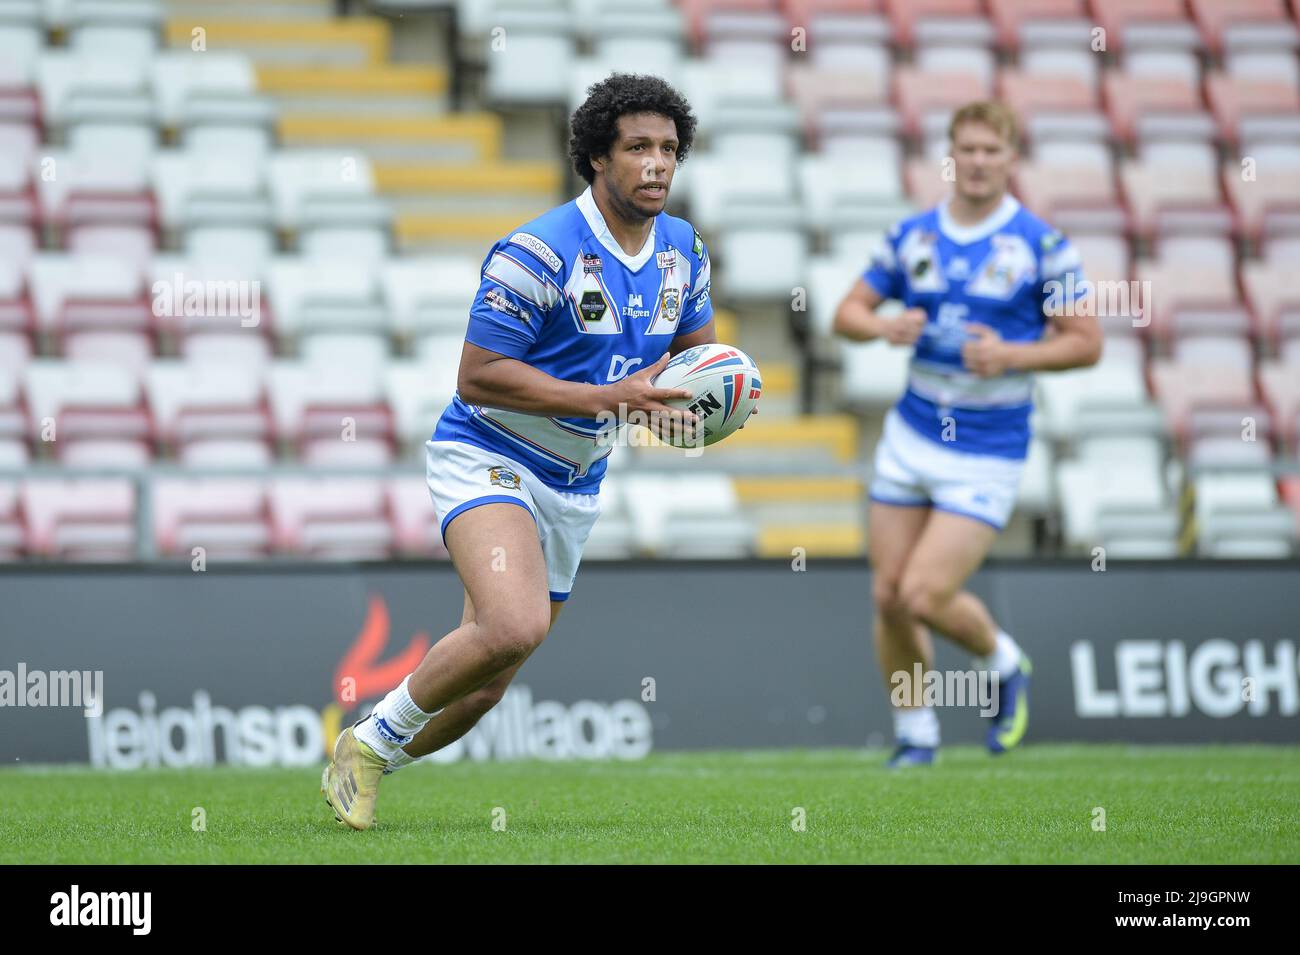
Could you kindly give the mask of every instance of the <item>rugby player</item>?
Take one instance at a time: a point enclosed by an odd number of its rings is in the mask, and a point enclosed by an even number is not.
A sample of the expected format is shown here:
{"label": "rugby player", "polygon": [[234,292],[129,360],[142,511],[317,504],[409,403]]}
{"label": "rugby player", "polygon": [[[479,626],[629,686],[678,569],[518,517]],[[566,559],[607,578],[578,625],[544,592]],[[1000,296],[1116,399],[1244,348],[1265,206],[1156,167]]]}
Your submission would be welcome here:
{"label": "rugby player", "polygon": [[321,782],[326,799],[342,822],[362,831],[372,826],[381,777],[460,738],[500,699],[520,666],[543,641],[573,587],[583,547],[600,510],[598,492],[612,446],[606,433],[610,416],[654,416],[664,426],[689,431],[697,416],[663,404],[691,392],[655,388],[651,383],[673,354],[715,340],[708,250],[690,223],[663,212],[676,170],[692,149],[697,119],[680,93],[656,76],[616,74],[593,86],[571,119],[570,160],[588,187],[580,196],[519,227],[493,244],[483,263],[480,286],[471,308],[455,394],[427,445],[427,478],[444,540],[465,589],[462,623],[435,644],[416,669],[365,717],[341,733]]}
{"label": "rugby player", "polygon": [[[932,629],[976,656],[978,666],[998,678],[998,705],[987,729],[987,749],[998,754],[1019,745],[1028,725],[1029,659],[978,598],[962,587],[982,562],[1012,512],[1030,440],[1033,373],[1090,366],[1101,358],[1102,332],[1086,301],[1079,253],[1063,235],[1023,208],[1007,191],[1017,156],[1018,127],[1012,110],[997,102],[975,102],[958,109],[948,127],[955,180],[952,196],[937,207],[899,222],[889,233],[885,245],[836,310],[835,333],[857,342],[878,339],[914,348],[906,392],[886,417],[875,460],[869,507],[869,556],[873,573],[874,637],[878,663],[891,693],[901,672],[910,685],[916,664],[933,667]],[[921,686],[913,690],[893,712],[896,747],[888,763],[892,767],[933,763],[941,737],[935,708],[920,703]],[[906,310],[893,318],[876,311],[885,300],[900,300]]]}

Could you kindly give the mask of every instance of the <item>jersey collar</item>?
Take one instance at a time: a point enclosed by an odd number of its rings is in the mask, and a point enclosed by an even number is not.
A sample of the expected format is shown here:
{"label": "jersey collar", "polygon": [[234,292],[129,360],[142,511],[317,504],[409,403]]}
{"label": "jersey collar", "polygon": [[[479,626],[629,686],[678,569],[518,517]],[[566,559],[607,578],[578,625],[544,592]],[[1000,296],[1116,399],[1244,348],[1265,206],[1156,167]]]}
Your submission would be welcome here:
{"label": "jersey collar", "polygon": [[634,256],[629,256],[621,247],[611,233],[592,195],[592,189],[590,185],[576,200],[577,206],[582,213],[595,237],[616,259],[633,272],[638,271],[655,252],[656,244],[657,216],[641,250]]}
{"label": "jersey collar", "polygon": [[968,225],[957,224],[949,215],[947,199],[938,206],[938,219],[940,231],[952,241],[958,244],[967,245],[981,240],[995,233],[1009,222],[1020,209],[1020,204],[1011,194],[1005,194],[999,206],[981,221]]}

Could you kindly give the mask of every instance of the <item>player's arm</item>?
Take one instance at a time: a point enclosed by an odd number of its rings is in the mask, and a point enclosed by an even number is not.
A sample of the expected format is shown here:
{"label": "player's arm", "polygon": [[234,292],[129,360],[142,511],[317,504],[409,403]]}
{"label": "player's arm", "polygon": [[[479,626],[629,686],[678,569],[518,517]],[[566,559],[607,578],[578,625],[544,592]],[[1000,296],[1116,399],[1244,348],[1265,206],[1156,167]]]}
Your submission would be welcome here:
{"label": "player's arm", "polygon": [[884,244],[873,253],[870,263],[836,309],[832,327],[835,334],[852,341],[869,341],[882,338],[895,345],[912,345],[920,338],[928,317],[924,309],[910,308],[894,316],[879,315],[878,308],[882,302],[891,299],[903,300],[906,290],[905,277],[898,261],[896,246],[901,236],[901,228],[895,225],[886,238]]}
{"label": "player's arm", "polygon": [[558,379],[523,361],[496,353],[466,341],[462,353],[457,382],[458,393],[463,401],[517,412],[547,416],[596,418],[603,412],[619,413],[621,406],[628,411],[660,412],[675,420],[695,421],[698,416],[662,404],[666,399],[692,397],[688,389],[656,389],[650,382],[667,364],[670,355],[665,354],[653,365],[612,384],[600,385]]}
{"label": "player's arm", "polygon": [[1095,365],[1102,355],[1103,333],[1095,315],[1077,313],[1071,316],[1050,317],[1051,324],[1048,336],[1036,342],[1005,342],[989,327],[979,323],[968,323],[967,329],[974,337],[963,346],[963,360],[966,367],[981,377],[995,377],[1009,371],[1058,371]]}
{"label": "player's arm", "polygon": [[902,345],[914,344],[923,330],[928,315],[923,309],[911,308],[893,317],[882,316],[875,311],[885,299],[875,288],[864,279],[859,279],[839,305],[834,317],[833,328],[835,334],[853,341],[868,341],[883,338],[893,344]]}
{"label": "player's arm", "polygon": [[676,336],[670,344],[669,352],[672,357],[683,351],[699,345],[717,343],[714,319],[710,318],[705,325],[689,333]]}
{"label": "player's arm", "polygon": [[[1077,288],[1076,297],[1068,303],[1051,294],[1045,294],[1043,312],[1049,323],[1047,334],[1040,340],[1029,342],[1004,342],[993,329],[978,323],[968,323],[967,329],[973,337],[962,349],[965,366],[982,377],[993,377],[1009,371],[1058,371],[1091,366],[1098,362],[1102,354],[1104,337],[1100,324],[1091,308],[1091,299],[1085,294],[1089,284],[1083,279],[1080,259],[1076,250],[1057,235],[1053,237],[1052,253],[1044,264],[1046,278],[1045,291],[1052,286]],[[1072,271],[1075,279],[1067,285],[1064,281]]]}

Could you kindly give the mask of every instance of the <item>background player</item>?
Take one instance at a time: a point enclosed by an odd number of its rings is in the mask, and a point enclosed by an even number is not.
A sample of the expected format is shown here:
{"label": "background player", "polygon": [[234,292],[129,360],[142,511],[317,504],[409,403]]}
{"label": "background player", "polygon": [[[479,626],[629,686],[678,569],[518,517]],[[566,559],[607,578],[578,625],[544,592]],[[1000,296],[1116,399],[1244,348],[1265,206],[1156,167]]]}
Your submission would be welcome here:
{"label": "background player", "polygon": [[690,224],[663,212],[677,165],[690,152],[697,122],[685,99],[658,77],[616,74],[594,86],[572,117],[571,160],[589,187],[579,198],[552,210],[495,243],[483,263],[481,284],[471,309],[456,393],[427,445],[427,477],[447,548],[466,589],[462,623],[433,646],[417,669],[379,703],[371,714],[341,733],[321,784],[328,802],[342,820],[357,830],[371,827],[380,776],[462,737],[501,697],[520,665],[541,643],[570,593],[585,541],[599,512],[598,492],[611,447],[602,437],[597,416],[610,411],[657,413],[678,427],[696,418],[662,403],[690,392],[654,388],[650,382],[678,350],[714,341],[708,251]]}
{"label": "background player", "polygon": [[[1033,372],[1092,366],[1101,355],[1102,332],[1082,300],[1064,307],[1062,287],[1081,298],[1085,290],[1079,254],[1062,235],[1024,209],[1006,192],[1016,157],[1018,132],[1014,114],[1001,103],[975,102],[956,111],[949,128],[956,186],[949,201],[894,226],[882,251],[838,307],[835,332],[856,342],[882,338],[896,345],[915,345],[906,392],[887,417],[876,455],[869,518],[877,658],[888,685],[894,673],[912,674],[914,663],[933,666],[932,628],[980,658],[978,664],[999,677],[999,709],[986,734],[988,748],[996,754],[1019,744],[1027,725],[1030,663],[977,597],[961,588],[982,561],[1012,512],[1028,446]],[[903,706],[894,708],[895,749],[890,766],[933,762],[940,738],[937,714],[928,706]],[[875,311],[885,299],[900,299],[907,310],[892,319]]]}

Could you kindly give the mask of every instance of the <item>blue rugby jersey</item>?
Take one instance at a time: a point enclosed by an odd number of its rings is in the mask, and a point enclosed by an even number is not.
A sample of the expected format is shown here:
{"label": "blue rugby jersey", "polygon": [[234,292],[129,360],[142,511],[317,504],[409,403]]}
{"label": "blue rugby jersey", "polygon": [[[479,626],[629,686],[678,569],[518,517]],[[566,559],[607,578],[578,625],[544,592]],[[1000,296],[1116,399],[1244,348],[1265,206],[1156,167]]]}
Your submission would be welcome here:
{"label": "blue rugby jersey", "polygon": [[[558,379],[604,385],[655,363],[676,336],[695,332],[712,318],[709,255],[700,235],[687,221],[660,212],[641,251],[633,257],[623,251],[609,230],[589,188],[581,196],[546,213],[496,242],[483,261],[480,287],[471,308],[466,340],[477,346],[525,362]],[[506,455],[528,466],[546,485],[570,492],[597,493],[613,445],[602,439],[597,419],[540,416],[468,404],[456,394],[437,424],[432,440],[460,441]]]}
{"label": "blue rugby jersey", "polygon": [[[905,421],[922,435],[961,452],[1021,459],[1028,453],[1033,374],[1011,371],[995,379],[982,379],[964,369],[960,348],[971,336],[966,323],[977,322],[995,329],[1006,342],[1026,342],[1041,339],[1048,324],[1043,308],[1051,296],[1080,298],[1085,292],[1080,255],[1064,236],[1025,209],[1010,195],[981,223],[965,226],[952,221],[945,204],[899,222],[889,233],[885,247],[873,259],[862,278],[881,295],[927,311],[928,320],[913,352],[907,389],[896,407]],[[954,419],[953,440],[942,441],[947,417]]]}

